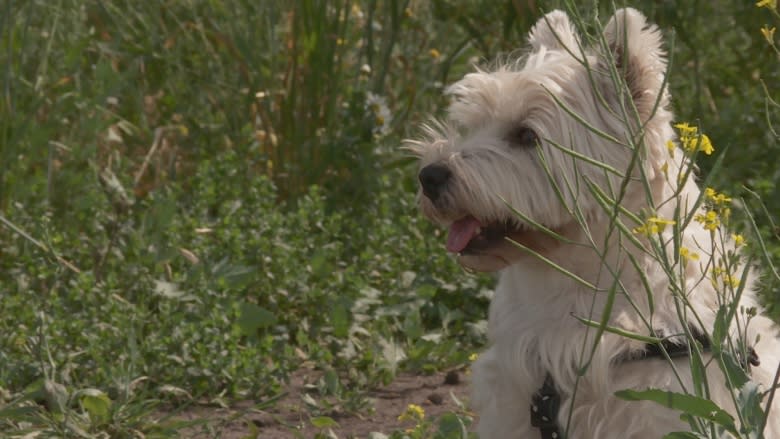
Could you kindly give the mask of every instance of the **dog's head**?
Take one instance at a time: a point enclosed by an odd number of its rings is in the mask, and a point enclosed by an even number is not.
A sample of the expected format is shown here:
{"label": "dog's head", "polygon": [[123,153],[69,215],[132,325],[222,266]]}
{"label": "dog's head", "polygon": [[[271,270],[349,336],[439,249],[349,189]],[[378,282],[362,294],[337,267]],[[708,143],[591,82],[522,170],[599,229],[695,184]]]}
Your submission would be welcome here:
{"label": "dog's head", "polygon": [[[513,62],[467,75],[447,90],[453,98],[448,121],[429,124],[423,140],[408,141],[408,146],[420,159],[420,209],[430,219],[449,228],[447,251],[459,254],[460,264],[481,271],[495,271],[518,261],[525,253],[506,238],[542,253],[561,244],[557,239],[539,230],[533,223],[565,235],[566,228],[578,224],[577,217],[590,221],[602,213],[588,184],[597,186],[607,194],[617,194],[624,174],[640,173],[630,165],[638,144],[642,146],[640,165],[646,174],[658,173],[660,168],[671,115],[666,109],[669,96],[663,91],[666,66],[659,30],[648,24],[644,16],[631,8],[617,11],[605,28],[602,39],[585,48],[566,14],[557,10],[542,17],[530,32],[528,54]],[[623,87],[615,87],[615,75],[620,76]]]}

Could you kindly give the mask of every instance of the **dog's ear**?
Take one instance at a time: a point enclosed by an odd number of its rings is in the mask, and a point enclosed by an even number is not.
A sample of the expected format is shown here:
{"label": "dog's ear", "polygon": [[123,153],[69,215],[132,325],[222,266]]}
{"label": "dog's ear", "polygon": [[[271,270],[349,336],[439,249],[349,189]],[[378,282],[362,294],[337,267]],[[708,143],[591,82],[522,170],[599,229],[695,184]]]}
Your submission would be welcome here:
{"label": "dog's ear", "polygon": [[662,36],[660,30],[654,25],[649,24],[643,14],[632,8],[618,9],[604,29],[604,37],[612,58],[602,57],[602,63],[614,63],[618,73],[622,74],[638,111],[641,121],[645,122],[651,117],[660,93],[660,100],[658,108],[665,109],[668,103],[668,94],[665,89],[664,78],[667,66],[666,55],[662,45]]}
{"label": "dog's ear", "polygon": [[579,39],[575,30],[568,16],[564,11],[556,10],[547,14],[538,20],[531,30],[528,38],[534,52],[540,51],[543,47],[549,49],[562,49],[566,48],[575,53],[579,53]]}

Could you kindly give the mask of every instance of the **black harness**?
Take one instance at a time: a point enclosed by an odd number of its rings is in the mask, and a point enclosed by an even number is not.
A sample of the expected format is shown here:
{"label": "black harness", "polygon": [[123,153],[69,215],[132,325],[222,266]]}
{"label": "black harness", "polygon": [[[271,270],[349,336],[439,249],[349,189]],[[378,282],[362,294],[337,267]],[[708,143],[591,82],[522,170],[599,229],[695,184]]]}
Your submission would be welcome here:
{"label": "black harness", "polygon": [[[564,437],[557,422],[557,418],[560,406],[560,395],[550,374],[548,373],[542,386],[533,396],[530,410],[531,418],[531,425],[540,431],[542,439],[563,439]],[[657,343],[649,343],[645,345],[644,351],[627,359],[628,361],[659,357],[664,359],[667,355],[672,358],[686,357],[689,353],[688,344],[675,344],[668,340]],[[708,353],[711,349],[711,343],[707,336],[696,331],[692,331],[693,338],[701,344],[701,350]],[[749,365],[756,366],[760,364],[758,356],[751,347],[748,351],[748,358],[742,361],[744,369]]]}

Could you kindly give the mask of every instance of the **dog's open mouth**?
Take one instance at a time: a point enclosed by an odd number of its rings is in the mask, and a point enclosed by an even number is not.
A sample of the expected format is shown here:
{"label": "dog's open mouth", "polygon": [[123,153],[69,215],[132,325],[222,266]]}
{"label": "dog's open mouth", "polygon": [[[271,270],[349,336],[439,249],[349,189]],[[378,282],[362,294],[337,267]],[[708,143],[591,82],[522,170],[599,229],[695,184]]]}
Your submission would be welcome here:
{"label": "dog's open mouth", "polygon": [[450,227],[446,247],[448,251],[454,253],[467,254],[486,250],[504,241],[505,237],[522,232],[519,229],[506,223],[500,222],[485,225],[470,215],[453,222]]}

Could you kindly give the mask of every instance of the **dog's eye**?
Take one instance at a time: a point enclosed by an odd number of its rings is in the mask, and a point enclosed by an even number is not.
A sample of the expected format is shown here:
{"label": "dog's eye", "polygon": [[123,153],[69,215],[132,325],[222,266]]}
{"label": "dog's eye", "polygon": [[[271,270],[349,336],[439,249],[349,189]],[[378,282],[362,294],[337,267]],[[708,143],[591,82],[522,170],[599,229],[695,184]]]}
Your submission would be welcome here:
{"label": "dog's eye", "polygon": [[513,146],[520,147],[535,147],[539,139],[537,135],[531,128],[521,126],[511,130],[505,139]]}

